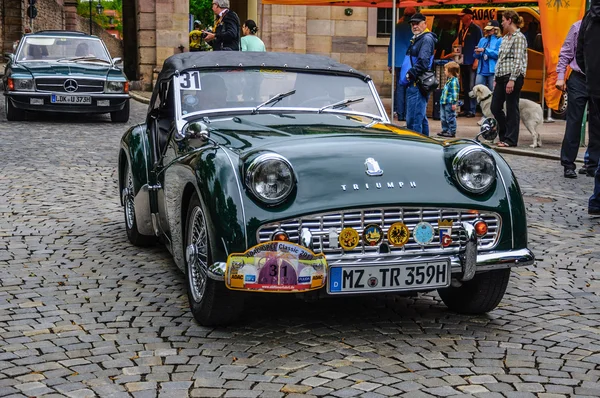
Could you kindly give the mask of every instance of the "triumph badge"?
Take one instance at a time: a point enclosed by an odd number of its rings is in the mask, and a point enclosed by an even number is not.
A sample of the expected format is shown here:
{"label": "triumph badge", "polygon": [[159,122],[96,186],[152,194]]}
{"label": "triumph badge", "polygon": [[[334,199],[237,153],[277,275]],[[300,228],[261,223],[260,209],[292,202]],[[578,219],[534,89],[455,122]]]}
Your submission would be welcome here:
{"label": "triumph badge", "polygon": [[365,162],[366,172],[367,175],[372,176],[379,176],[383,175],[383,171],[379,166],[378,162],[373,158],[367,158]]}

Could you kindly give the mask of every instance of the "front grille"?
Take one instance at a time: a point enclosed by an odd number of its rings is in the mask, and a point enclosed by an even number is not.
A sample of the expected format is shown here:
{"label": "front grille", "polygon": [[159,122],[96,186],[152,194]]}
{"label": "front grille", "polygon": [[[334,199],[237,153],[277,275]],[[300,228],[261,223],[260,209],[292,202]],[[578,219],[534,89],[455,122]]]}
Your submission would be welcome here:
{"label": "front grille", "polygon": [[78,86],[77,90],[73,92],[68,92],[68,94],[93,93],[103,93],[105,81],[101,80],[80,78],[67,77],[65,78],[35,78],[36,90],[43,92],[51,92],[66,93],[64,86],[65,81],[69,79],[75,80]]}
{"label": "front grille", "polygon": [[[408,208],[388,207],[353,210],[348,210],[311,215],[272,223],[261,226],[257,232],[257,238],[259,242],[268,242],[275,231],[282,230],[286,232],[292,242],[299,243],[299,233],[304,228],[308,228],[312,235],[312,248],[315,253],[337,256],[368,255],[378,256],[387,255],[393,256],[402,255],[442,254],[447,255],[458,253],[466,244],[466,235],[460,225],[461,221],[472,222],[479,219],[486,221],[488,225],[488,233],[478,240],[478,248],[484,250],[494,248],[498,242],[501,225],[501,219],[498,214],[466,210],[425,208]],[[346,227],[354,228],[361,237],[361,241],[355,249],[348,251],[338,248],[330,247],[329,237],[331,228],[338,234]],[[402,222],[410,229],[410,239],[403,247],[394,247],[388,243],[387,234],[389,227],[396,222]],[[429,222],[435,229],[434,239],[428,244],[423,246],[415,242],[412,235],[414,227],[421,221]],[[362,240],[362,234],[364,227],[369,224],[377,224],[382,228],[384,237],[380,245],[376,246],[366,246]],[[452,243],[447,247],[442,247],[439,237],[438,228],[438,220],[453,220],[452,237]],[[383,250],[379,248],[383,246],[388,246]]]}

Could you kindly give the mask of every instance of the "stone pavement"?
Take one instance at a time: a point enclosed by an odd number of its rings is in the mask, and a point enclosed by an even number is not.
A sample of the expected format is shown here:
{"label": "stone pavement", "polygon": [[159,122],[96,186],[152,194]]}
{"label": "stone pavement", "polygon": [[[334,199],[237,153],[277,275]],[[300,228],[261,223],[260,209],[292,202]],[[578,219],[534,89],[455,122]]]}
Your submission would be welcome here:
{"label": "stone pavement", "polygon": [[[538,258],[537,265],[513,270],[507,294],[497,309],[485,316],[464,316],[448,312],[435,293],[415,297],[389,296],[335,299],[306,303],[289,296],[251,296],[247,312],[237,325],[216,329],[197,326],[188,310],[184,279],[163,247],[137,248],[127,242],[116,182],[117,147],[126,125],[110,123],[108,116],[80,117],[39,116],[24,123],[7,123],[2,115],[0,119],[0,373],[0,396],[18,397],[365,397],[444,397],[459,396],[523,398],[599,397],[600,389],[600,222],[586,216],[586,202],[593,185],[592,178],[563,179],[558,163],[532,157],[504,155],[519,179],[527,207],[530,246]],[[144,120],[146,107],[133,101],[131,125]]]}

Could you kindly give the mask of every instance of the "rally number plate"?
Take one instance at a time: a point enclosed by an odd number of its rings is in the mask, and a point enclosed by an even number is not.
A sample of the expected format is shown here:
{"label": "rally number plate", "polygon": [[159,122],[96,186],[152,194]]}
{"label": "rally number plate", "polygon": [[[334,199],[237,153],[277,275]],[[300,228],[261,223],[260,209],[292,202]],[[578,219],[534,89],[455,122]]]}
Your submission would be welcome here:
{"label": "rally number plate", "polygon": [[434,288],[447,287],[450,283],[450,267],[449,260],[437,260],[439,261],[406,263],[396,265],[361,267],[331,267],[329,274],[328,292],[333,294],[350,293],[359,293],[393,291],[420,290]]}
{"label": "rally number plate", "polygon": [[70,95],[52,94],[51,99],[51,103],[70,104],[81,104],[90,105],[92,102],[91,96],[80,96]]}

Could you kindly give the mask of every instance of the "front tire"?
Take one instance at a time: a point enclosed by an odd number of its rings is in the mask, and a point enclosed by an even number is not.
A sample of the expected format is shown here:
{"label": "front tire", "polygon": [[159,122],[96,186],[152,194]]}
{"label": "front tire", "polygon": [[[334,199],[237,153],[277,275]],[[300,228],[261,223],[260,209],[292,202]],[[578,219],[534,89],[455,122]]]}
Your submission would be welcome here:
{"label": "front tire", "polygon": [[21,110],[17,108],[12,104],[11,99],[7,96],[5,96],[5,111],[6,117],[8,121],[21,121],[25,119],[25,111]]}
{"label": "front tire", "polygon": [[502,299],[506,291],[510,275],[510,269],[501,269],[476,274],[472,280],[465,282],[459,287],[450,287],[442,289],[438,289],[438,293],[442,300],[450,310],[462,314],[481,314],[486,313],[495,309]]}
{"label": "front tire", "polygon": [[[207,271],[207,266],[212,263],[212,255],[210,235],[210,227],[204,210],[197,195],[193,195],[190,201],[187,213],[186,227],[185,250],[188,296],[191,312],[198,323],[204,326],[217,326],[230,324],[238,319],[243,310],[243,300],[240,293],[228,290],[224,283],[209,278]],[[194,256],[190,256],[190,252],[194,252]]]}
{"label": "front tire", "polygon": [[122,110],[113,112],[110,113],[111,119],[112,122],[119,123],[124,123],[128,122],[130,114],[130,100],[127,100]]}
{"label": "front tire", "polygon": [[142,247],[154,245],[156,239],[154,236],[144,235],[138,231],[135,213],[135,203],[134,201],[135,195],[133,183],[133,174],[129,164],[126,160],[125,167],[125,186],[123,192],[123,205],[126,231],[128,239],[133,245]]}

